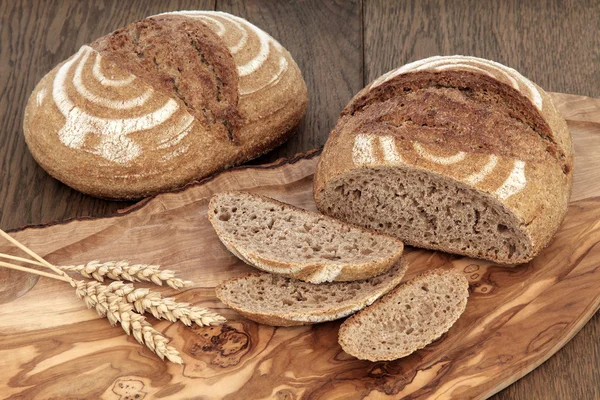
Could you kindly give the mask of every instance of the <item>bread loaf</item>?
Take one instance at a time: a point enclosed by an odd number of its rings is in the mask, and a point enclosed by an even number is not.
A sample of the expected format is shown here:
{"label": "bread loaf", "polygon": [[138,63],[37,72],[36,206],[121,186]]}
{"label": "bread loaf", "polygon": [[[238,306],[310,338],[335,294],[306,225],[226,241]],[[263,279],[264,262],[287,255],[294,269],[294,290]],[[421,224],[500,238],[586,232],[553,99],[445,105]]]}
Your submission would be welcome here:
{"label": "bread loaf", "polygon": [[345,352],[358,358],[373,361],[392,360],[406,356],[438,339],[451,328],[465,310],[468,296],[468,281],[459,271],[438,269],[429,271],[398,287],[375,303],[349,318],[341,325],[339,333],[339,342]]}
{"label": "bread loaf", "polygon": [[243,19],[222,12],[200,11],[185,11],[149,17],[118,30],[82,47],[77,53],[47,74],[33,91],[25,110],[24,133],[29,149],[40,165],[53,176],[73,188],[95,196],[122,199],[137,198],[172,189],[258,156],[285,141],[304,114],[307,100],[306,88],[298,67],[288,52],[268,34]]}
{"label": "bread loaf", "polygon": [[244,192],[217,193],[210,201],[208,209],[208,218],[220,239],[229,250],[243,261],[261,270],[314,283],[367,279],[387,271],[400,259],[403,249],[403,243],[394,238],[348,225],[316,213],[300,209],[263,196]]}
{"label": "bread loaf", "polygon": [[228,306],[247,318],[259,323],[275,326],[293,326],[325,322],[345,317],[371,304],[399,284],[407,269],[407,263],[400,261],[386,273],[369,279],[350,282],[338,282],[315,284],[267,273],[256,273],[222,282],[216,289],[217,297]]}
{"label": "bread loaf", "polygon": [[339,219],[396,236],[407,244],[511,264],[528,262],[547,245],[564,218],[571,189],[573,170],[573,155],[570,136],[566,124],[545,92],[515,70],[494,62],[472,57],[434,57],[408,64],[377,79],[356,95],[343,111],[327,142],[317,168],[314,186],[315,201],[321,212]]}

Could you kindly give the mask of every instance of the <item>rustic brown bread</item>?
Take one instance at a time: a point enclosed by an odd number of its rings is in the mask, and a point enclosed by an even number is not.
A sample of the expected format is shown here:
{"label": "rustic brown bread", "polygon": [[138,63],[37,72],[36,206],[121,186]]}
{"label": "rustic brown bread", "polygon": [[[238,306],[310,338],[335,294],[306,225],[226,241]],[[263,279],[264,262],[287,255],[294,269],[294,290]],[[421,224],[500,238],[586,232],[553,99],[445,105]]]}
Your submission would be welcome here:
{"label": "rustic brown bread", "polygon": [[56,67],[41,80],[31,95],[25,112],[24,133],[30,151],[41,166],[53,176],[73,188],[95,196],[120,199],[138,198],[179,187],[223,169],[242,163],[272,149],[287,139],[304,114],[307,101],[306,87],[299,70],[291,55],[273,38],[247,21],[226,13],[205,11],[186,11],[149,17],[118,30],[82,47],[78,53]]}
{"label": "rustic brown bread", "polygon": [[494,62],[473,57],[450,56],[425,59],[406,65],[379,78],[356,95],[344,110],[326,145],[316,171],[314,187],[315,200],[320,211],[341,220],[394,235],[410,245],[492,260],[500,263],[515,264],[529,261],[547,245],[564,218],[571,189],[573,170],[573,154],[570,135],[564,120],[555,109],[551,99],[544,91],[514,70]]}
{"label": "rustic brown bread", "polygon": [[258,323],[275,326],[292,326],[319,323],[343,318],[371,304],[399,284],[407,269],[407,264],[401,260],[387,272],[369,279],[350,282],[338,282],[315,284],[267,273],[256,273],[222,282],[216,289],[217,297],[225,304],[245,317]]}
{"label": "rustic brown bread", "polygon": [[243,261],[261,270],[313,283],[337,281],[349,281],[365,279],[387,272],[400,258],[403,250],[402,242],[392,237],[348,225],[328,217],[279,202],[270,198],[246,192],[228,192],[214,195],[210,201],[208,209],[208,217],[219,238],[228,249]]}
{"label": "rustic brown bread", "polygon": [[341,325],[338,340],[345,352],[358,358],[373,361],[392,360],[406,356],[431,343],[447,332],[465,310],[468,296],[468,281],[460,271],[439,269],[427,272],[400,286],[369,307],[349,318]]}

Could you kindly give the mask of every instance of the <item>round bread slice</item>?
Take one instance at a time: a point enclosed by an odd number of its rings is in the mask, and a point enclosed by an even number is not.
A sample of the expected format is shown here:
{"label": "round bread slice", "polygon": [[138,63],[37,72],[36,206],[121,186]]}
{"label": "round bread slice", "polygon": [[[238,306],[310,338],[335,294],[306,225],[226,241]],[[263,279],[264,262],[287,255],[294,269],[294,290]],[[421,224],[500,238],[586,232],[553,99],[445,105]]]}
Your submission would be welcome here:
{"label": "round bread slice", "polygon": [[48,73],[38,84],[29,98],[24,117],[24,136],[33,157],[52,176],[75,189],[97,197],[120,199],[134,199],[173,189],[259,156],[286,141],[304,114],[307,102],[307,90],[299,69],[289,53],[272,37],[246,20],[223,12],[201,11],[182,11],[149,17],[131,24],[85,45],[74,55]]}
{"label": "round bread slice", "polygon": [[410,245],[486,259],[505,264],[517,264],[530,261],[548,244],[564,218],[571,190],[573,171],[573,153],[570,135],[564,120],[557,111],[549,95],[515,70],[492,61],[462,56],[444,56],[420,60],[385,74],[357,94],[346,107],[325,146],[315,174],[314,195],[318,209],[323,213],[347,222],[396,236]]}
{"label": "round bread slice", "polygon": [[407,356],[433,342],[447,332],[465,310],[468,296],[468,281],[460,271],[436,269],[425,273],[400,286],[371,306],[350,317],[341,325],[339,333],[339,342],[345,352],[360,359],[375,361],[392,360]]}
{"label": "round bread slice", "polygon": [[247,318],[259,323],[274,326],[292,326],[319,323],[343,318],[371,304],[399,284],[407,269],[407,263],[402,260],[385,273],[369,279],[350,282],[338,282],[315,284],[267,273],[254,273],[246,276],[225,281],[216,288],[217,297],[228,306]]}
{"label": "round bread slice", "polygon": [[386,272],[400,259],[403,249],[403,243],[395,238],[349,225],[319,214],[305,210],[262,196],[245,192],[229,192],[213,195],[208,208],[208,218],[222,243],[233,253],[245,262],[261,270],[313,283],[366,279]]}

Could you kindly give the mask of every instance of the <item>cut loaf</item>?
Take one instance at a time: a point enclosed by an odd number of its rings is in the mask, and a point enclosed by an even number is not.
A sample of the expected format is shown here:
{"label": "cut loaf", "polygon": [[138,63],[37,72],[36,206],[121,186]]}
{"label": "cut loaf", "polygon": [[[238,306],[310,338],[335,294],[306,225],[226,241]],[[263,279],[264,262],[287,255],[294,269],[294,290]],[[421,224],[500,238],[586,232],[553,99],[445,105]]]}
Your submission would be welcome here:
{"label": "cut loaf", "polygon": [[400,261],[386,273],[369,279],[350,282],[338,282],[315,284],[267,273],[256,273],[222,282],[216,289],[217,297],[228,306],[247,318],[259,323],[275,326],[292,326],[325,322],[345,317],[371,304],[399,284],[407,269],[407,263]]}
{"label": "cut loaf", "polygon": [[390,236],[379,234],[345,224],[328,217],[279,202],[264,196],[243,192],[229,192],[216,194],[211,200],[208,209],[208,217],[221,241],[233,253],[245,262],[261,270],[314,283],[337,281],[348,281],[366,279],[386,272],[400,259],[403,249],[403,243]]}
{"label": "cut loaf", "polygon": [[350,317],[341,325],[339,333],[339,342],[345,352],[358,358],[374,361],[392,360],[406,356],[426,346],[446,333],[465,310],[468,296],[468,281],[460,271],[438,269],[427,272],[400,286],[371,306]]}
{"label": "cut loaf", "polygon": [[450,56],[429,58],[406,65],[379,78],[356,95],[344,110],[325,146],[315,176],[314,192],[316,204],[321,212],[347,222],[397,236],[407,244],[492,260],[500,263],[515,264],[529,261],[547,245],[564,218],[571,189],[573,158],[570,135],[565,122],[555,108],[551,98],[543,90],[513,69],[491,61],[470,57]]}

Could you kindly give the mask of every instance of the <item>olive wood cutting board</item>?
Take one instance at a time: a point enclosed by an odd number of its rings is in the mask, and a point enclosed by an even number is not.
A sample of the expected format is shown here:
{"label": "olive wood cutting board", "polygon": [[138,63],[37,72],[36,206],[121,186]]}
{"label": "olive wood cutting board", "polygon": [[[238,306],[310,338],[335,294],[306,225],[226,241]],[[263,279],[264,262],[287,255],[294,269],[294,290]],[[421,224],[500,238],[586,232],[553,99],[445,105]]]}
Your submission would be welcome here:
{"label": "olive wood cutting board", "polygon": [[[553,242],[532,263],[508,269],[491,263],[432,251],[409,249],[405,252],[410,264],[406,279],[425,270],[442,266],[462,271],[470,282],[470,298],[465,312],[453,328],[439,340],[408,357],[390,362],[363,362],[344,353],[337,342],[338,322],[294,328],[275,328],[248,321],[227,308],[215,298],[214,286],[223,280],[253,270],[224,249],[207,221],[206,210],[211,193],[235,189],[245,189],[313,210],[312,175],[318,159],[317,151],[262,167],[243,167],[225,172],[176,192],[160,195],[107,218],[71,220],[43,226],[31,226],[11,234],[54,264],[73,264],[96,260],[127,260],[137,263],[155,263],[178,272],[182,278],[193,280],[196,286],[178,292],[164,287],[158,290],[181,301],[209,307],[225,315],[229,321],[224,327],[187,328],[184,324],[152,321],[182,353],[185,365],[168,364],[84,306],[67,283],[0,268],[0,397],[18,399],[140,399],[145,398],[260,399],[347,399],[364,398],[449,399],[486,398],[522,377],[559,350],[587,322],[600,306],[600,151],[600,100],[570,95],[553,94],[559,109],[568,121],[573,136],[576,156],[574,189],[567,216]],[[1,251],[19,252],[1,244]]]}

